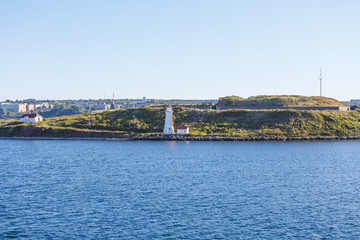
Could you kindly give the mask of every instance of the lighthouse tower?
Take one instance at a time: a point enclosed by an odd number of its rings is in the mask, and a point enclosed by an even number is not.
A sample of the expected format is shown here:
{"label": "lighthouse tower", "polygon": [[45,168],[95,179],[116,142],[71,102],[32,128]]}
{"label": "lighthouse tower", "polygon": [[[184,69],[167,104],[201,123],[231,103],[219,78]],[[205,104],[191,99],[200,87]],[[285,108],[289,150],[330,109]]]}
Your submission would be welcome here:
{"label": "lighthouse tower", "polygon": [[171,106],[169,104],[165,111],[165,124],[163,132],[165,134],[174,134],[174,130],[173,115],[172,116],[173,111]]}

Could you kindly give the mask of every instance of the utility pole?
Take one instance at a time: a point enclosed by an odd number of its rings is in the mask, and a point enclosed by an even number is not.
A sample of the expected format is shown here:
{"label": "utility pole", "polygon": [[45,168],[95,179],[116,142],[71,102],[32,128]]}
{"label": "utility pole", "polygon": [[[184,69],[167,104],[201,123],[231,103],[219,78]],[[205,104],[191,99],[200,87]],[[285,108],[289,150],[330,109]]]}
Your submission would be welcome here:
{"label": "utility pole", "polygon": [[322,78],[323,80],[322,73],[322,69],[320,66],[320,73],[319,77],[320,85],[320,98],[322,95]]}

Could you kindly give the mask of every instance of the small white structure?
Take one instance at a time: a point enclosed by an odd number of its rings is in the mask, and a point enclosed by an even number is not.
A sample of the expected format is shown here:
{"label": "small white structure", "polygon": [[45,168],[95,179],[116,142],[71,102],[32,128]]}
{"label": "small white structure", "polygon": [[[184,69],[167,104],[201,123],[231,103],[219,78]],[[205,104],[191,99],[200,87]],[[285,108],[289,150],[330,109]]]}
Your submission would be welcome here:
{"label": "small white structure", "polygon": [[174,130],[173,115],[172,116],[173,111],[171,106],[169,104],[165,111],[165,123],[163,131],[164,134],[174,134]]}
{"label": "small white structure", "polygon": [[177,128],[177,134],[185,134],[189,133],[189,127],[183,126],[181,126]]}
{"label": "small white structure", "polygon": [[20,121],[24,123],[33,122],[38,122],[43,121],[43,117],[41,115],[37,114],[27,114],[23,115],[20,119]]}

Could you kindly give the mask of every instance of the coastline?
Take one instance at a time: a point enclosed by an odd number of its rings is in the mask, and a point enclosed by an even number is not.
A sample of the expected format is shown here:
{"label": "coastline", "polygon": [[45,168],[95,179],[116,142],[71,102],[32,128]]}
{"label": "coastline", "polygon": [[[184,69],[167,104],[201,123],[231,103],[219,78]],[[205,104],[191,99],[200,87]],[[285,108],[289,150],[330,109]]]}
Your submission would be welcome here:
{"label": "coastline", "polygon": [[80,137],[22,137],[0,137],[0,140],[71,140],[94,141],[205,141],[209,142],[213,141],[222,142],[230,142],[228,141],[237,142],[285,142],[308,141],[333,141],[356,140],[360,140],[360,136],[322,136],[300,137],[250,137],[246,138],[236,137],[230,137],[208,136],[188,136],[171,135],[167,136],[153,136],[143,137],[121,138],[109,138],[87,137],[82,138]]}

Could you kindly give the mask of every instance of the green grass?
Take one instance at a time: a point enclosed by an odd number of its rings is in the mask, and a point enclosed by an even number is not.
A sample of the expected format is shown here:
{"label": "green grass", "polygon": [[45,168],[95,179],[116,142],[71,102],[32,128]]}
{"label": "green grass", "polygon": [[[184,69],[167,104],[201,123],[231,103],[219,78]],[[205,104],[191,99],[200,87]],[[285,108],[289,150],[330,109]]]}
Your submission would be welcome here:
{"label": "green grass", "polygon": [[[174,105],[175,128],[181,125],[185,125],[190,127],[189,135],[196,136],[210,135],[232,137],[297,137],[320,136],[360,136],[360,111],[349,112],[345,111],[275,110],[238,110],[234,109],[221,111],[213,110],[193,109],[186,106]],[[101,112],[49,118],[39,123],[22,123],[18,121],[0,121],[0,136],[6,137],[13,136],[76,137],[134,137],[154,135],[162,135],[165,113],[165,105],[158,105],[151,107],[146,107],[134,109],[105,111]]]}
{"label": "green grass", "polygon": [[261,96],[256,96],[245,99],[235,96],[229,96],[219,99],[218,107],[235,107],[237,108],[242,107],[246,108],[247,107],[251,108],[252,107],[324,107],[345,106],[337,100],[331,98],[321,97],[316,96],[310,97],[301,96],[295,95],[263,95]]}

